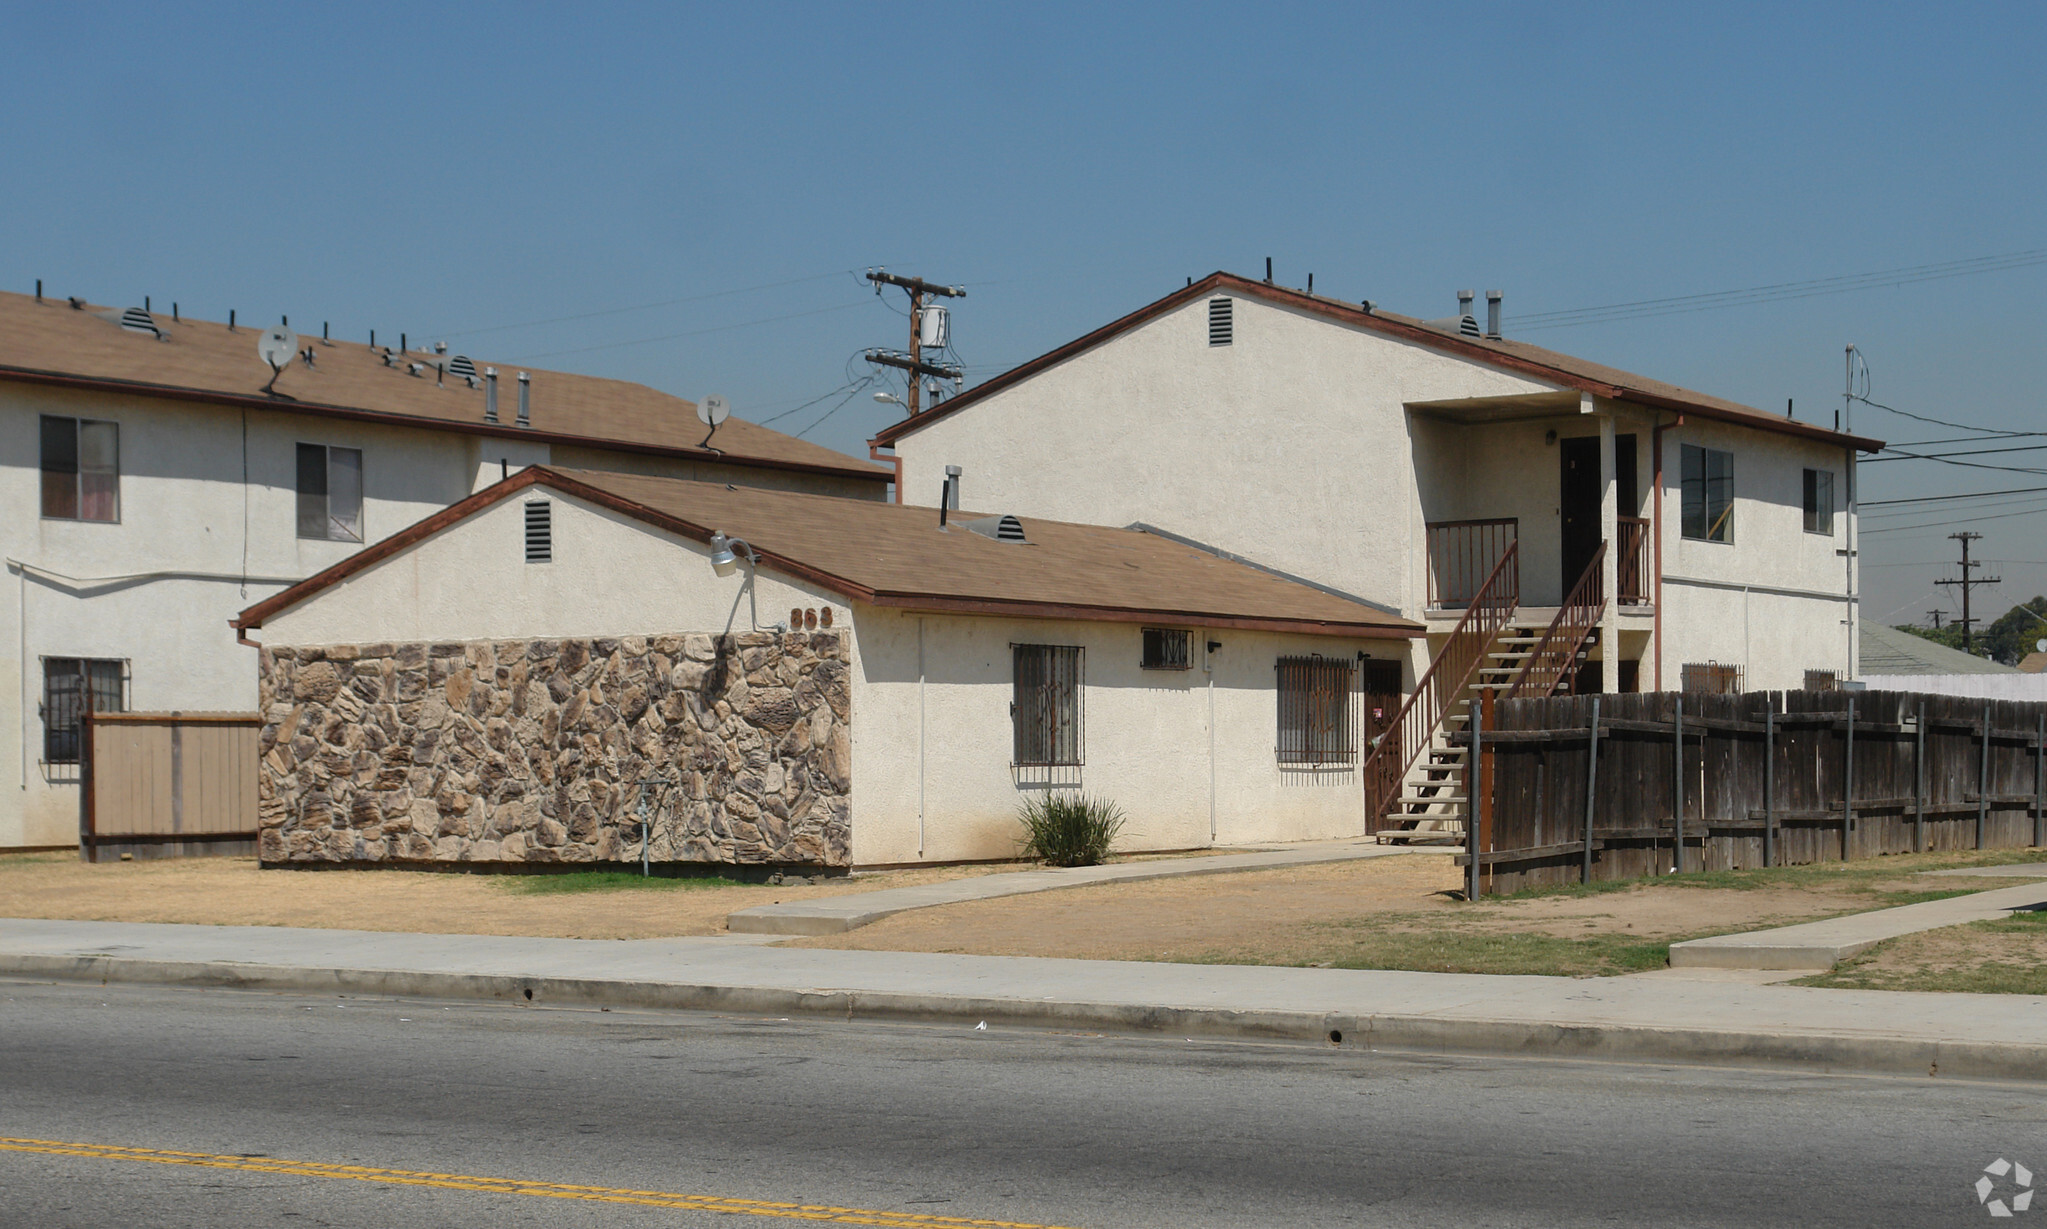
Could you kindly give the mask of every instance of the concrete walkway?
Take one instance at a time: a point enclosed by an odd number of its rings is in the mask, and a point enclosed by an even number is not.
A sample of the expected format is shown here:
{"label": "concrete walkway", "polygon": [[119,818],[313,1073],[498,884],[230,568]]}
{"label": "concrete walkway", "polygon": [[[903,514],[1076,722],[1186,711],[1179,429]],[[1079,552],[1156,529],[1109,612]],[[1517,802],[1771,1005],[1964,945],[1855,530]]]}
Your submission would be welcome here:
{"label": "concrete walkway", "polygon": [[1380,845],[1365,837],[1334,841],[1306,842],[1239,853],[1114,863],[1094,867],[1053,868],[989,875],[824,899],[756,906],[728,914],[727,926],[733,933],[796,936],[834,934],[864,926],[896,913],[928,907],[1099,884],[1291,867],[1433,851]]}
{"label": "concrete walkway", "polygon": [[[2032,882],[1973,894],[1753,932],[1716,936],[1671,944],[1670,964],[1673,969],[1698,968],[1766,970],[1824,970],[1885,940],[1922,931],[2008,916],[2013,911],[2047,904],[2047,882]],[[2007,868],[1980,868],[1999,872],[2000,879]]]}
{"label": "concrete walkway", "polygon": [[118,981],[285,992],[493,999],[522,1003],[709,1010],[754,1015],[906,1019],[1304,1042],[1342,1047],[1717,1063],[2047,1080],[2047,997],[1843,991],[1749,984],[1728,978],[1580,979],[1014,958],[780,948],[738,938],[608,941],[0,919],[0,976],[104,983]]}

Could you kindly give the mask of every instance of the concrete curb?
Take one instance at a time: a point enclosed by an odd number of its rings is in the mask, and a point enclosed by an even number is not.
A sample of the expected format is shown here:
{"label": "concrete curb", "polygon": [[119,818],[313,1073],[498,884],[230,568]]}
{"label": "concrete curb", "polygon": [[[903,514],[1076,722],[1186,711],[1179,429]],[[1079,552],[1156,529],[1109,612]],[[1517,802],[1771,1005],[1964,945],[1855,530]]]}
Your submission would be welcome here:
{"label": "concrete curb", "polygon": [[2047,1081],[2047,1044],[1952,1041],[1924,1038],[1674,1028],[1614,1023],[1564,1023],[1467,1017],[1298,1011],[1247,1011],[1161,1005],[572,978],[153,960],[105,956],[0,955],[0,978],[348,995],[485,1000],[862,1020],[899,1020],[953,1023],[980,1021],[1012,1026],[1316,1044],[1351,1049],[1794,1068],[1800,1071]]}

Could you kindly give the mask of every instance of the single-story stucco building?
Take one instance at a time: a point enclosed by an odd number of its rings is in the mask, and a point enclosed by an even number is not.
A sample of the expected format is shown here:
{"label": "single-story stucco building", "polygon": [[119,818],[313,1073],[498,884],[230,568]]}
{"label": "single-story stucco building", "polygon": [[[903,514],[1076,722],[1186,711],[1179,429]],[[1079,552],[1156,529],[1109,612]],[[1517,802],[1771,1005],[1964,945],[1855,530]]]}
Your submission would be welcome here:
{"label": "single-story stucco building", "polygon": [[246,610],[235,627],[261,647],[261,859],[270,864],[364,861],[509,865],[638,861],[694,861],[833,868],[1015,857],[1018,802],[1041,791],[1078,791],[1116,801],[1130,815],[1121,848],[1152,849],[1345,836],[1366,830],[1359,760],[1413,683],[1401,671],[1424,627],[1372,605],[1160,532],[970,514],[716,483],[531,467]]}

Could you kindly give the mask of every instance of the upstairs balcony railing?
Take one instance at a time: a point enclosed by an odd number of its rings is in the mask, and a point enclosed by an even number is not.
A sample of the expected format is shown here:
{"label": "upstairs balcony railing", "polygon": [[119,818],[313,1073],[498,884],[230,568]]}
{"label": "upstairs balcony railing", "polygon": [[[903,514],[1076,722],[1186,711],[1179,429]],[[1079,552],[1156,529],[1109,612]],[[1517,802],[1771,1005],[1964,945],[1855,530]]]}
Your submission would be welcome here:
{"label": "upstairs balcony railing", "polygon": [[1652,573],[1650,557],[1651,537],[1649,519],[1636,517],[1619,517],[1618,522],[1616,561],[1617,569],[1617,600],[1620,605],[1645,605],[1653,600],[1650,585]]}
{"label": "upstairs balcony railing", "polygon": [[1518,518],[1485,519],[1429,522],[1425,525],[1428,560],[1428,605],[1433,608],[1468,608],[1518,538]]}

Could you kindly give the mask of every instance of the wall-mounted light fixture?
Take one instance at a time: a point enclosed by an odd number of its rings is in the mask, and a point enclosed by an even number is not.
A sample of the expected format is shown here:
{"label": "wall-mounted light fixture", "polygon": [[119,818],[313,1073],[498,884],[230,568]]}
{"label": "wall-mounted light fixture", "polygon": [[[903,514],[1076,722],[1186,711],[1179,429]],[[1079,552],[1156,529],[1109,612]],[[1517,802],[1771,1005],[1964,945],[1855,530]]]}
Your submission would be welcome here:
{"label": "wall-mounted light fixture", "polygon": [[1545,432],[1544,441],[1546,445],[1556,445],[1558,436],[1556,429],[1550,429]]}
{"label": "wall-mounted light fixture", "polygon": [[758,622],[756,583],[758,560],[757,552],[742,538],[730,537],[721,531],[715,531],[710,542],[712,550],[709,561],[718,577],[730,577],[742,561],[747,565],[747,574],[742,586],[749,600],[750,622],[754,631],[781,631],[788,630],[784,624],[778,623],[768,628],[761,627]]}

